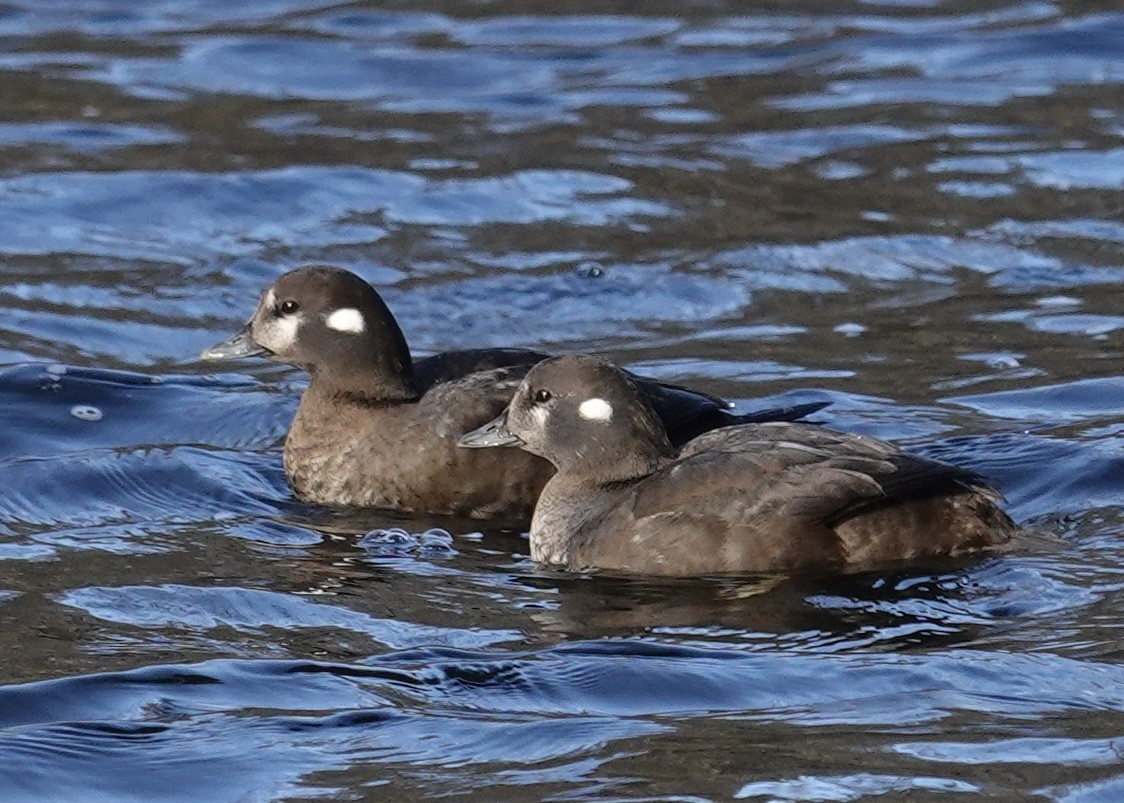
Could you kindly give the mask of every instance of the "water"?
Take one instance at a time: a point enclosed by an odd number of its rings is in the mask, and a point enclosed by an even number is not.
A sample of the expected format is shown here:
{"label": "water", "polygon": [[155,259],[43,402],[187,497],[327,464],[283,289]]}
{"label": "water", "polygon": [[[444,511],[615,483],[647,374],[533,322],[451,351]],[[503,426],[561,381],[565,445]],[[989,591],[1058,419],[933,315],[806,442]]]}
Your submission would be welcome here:
{"label": "water", "polygon": [[[1112,801],[1124,798],[1124,595],[1124,263],[1122,248],[1124,17],[1116,3],[889,0],[837,3],[345,4],[296,0],[154,3],[11,0],[0,13],[0,668],[0,797],[6,801],[353,800],[759,800],[960,799]],[[261,289],[283,270],[313,260],[346,266],[379,284],[417,353],[482,344],[604,352],[638,370],[754,404],[830,399],[825,423],[894,440],[993,476],[1017,519],[1050,537],[1010,555],[821,579],[670,582],[569,576],[532,565],[522,535],[478,523],[319,509],[294,502],[281,473],[279,447],[304,379],[281,367],[245,362],[219,374],[194,356],[246,320]]]}

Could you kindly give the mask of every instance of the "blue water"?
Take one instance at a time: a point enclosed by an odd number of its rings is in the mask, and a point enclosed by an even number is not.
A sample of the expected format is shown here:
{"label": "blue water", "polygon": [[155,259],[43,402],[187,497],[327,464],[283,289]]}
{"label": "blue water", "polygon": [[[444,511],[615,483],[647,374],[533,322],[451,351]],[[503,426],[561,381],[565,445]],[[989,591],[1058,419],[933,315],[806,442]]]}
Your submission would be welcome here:
{"label": "blue water", "polygon": [[[1124,15],[1113,3],[872,0],[857,2],[599,4],[220,2],[14,1],[0,7],[0,697],[0,799],[5,801],[536,800],[763,800],[960,799],[1114,801],[1124,798],[1124,595],[1124,146]],[[274,276],[310,261],[355,269],[380,287],[417,353],[488,344],[603,352],[640,371],[756,405],[826,399],[825,424],[879,436],[986,473],[1006,495],[1011,514],[1038,534],[1016,553],[826,579],[663,581],[571,576],[532,564],[523,534],[477,522],[314,508],[290,497],[279,450],[305,378],[274,364],[203,365],[195,355],[239,327]]]}

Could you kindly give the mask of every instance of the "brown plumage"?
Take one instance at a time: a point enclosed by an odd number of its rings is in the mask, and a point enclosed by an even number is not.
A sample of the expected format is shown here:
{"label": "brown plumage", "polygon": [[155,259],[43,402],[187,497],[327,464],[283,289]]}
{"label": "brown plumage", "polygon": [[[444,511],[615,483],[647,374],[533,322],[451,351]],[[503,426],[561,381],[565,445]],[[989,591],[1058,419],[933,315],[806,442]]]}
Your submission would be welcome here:
{"label": "brown plumage", "polygon": [[[373,287],[354,273],[331,267],[305,267],[282,275],[263,295],[247,327],[232,338],[203,352],[204,359],[262,356],[307,370],[311,378],[285,442],[284,466],[291,485],[301,499],[322,504],[368,506],[415,512],[528,521],[539,493],[553,471],[548,462],[524,452],[474,452],[457,448],[457,438],[501,413],[526,372],[546,354],[518,349],[486,349],[445,353],[413,362],[398,323]],[[750,418],[760,420],[796,418],[826,406],[818,403],[737,417],[721,399],[663,383],[640,381],[640,386],[675,439],[682,442],[705,430]]]}
{"label": "brown plumage", "polygon": [[676,452],[629,377],[602,359],[578,356],[545,360],[528,373],[502,417],[461,440],[467,446],[517,445],[552,462],[559,471],[546,485],[535,511],[530,532],[532,558],[572,569],[596,568],[647,574],[683,576],[735,572],[782,572],[875,564],[968,552],[1006,543],[1018,529],[996,505],[997,494],[972,472],[903,451],[884,441],[803,424],[773,423],[729,427],[704,433]]}

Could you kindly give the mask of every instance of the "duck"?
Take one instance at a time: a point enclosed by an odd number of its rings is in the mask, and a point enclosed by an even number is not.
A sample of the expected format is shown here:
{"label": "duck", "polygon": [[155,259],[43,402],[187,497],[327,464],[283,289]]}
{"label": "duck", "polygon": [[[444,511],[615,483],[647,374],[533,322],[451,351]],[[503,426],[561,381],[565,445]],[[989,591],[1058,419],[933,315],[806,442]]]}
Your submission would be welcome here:
{"label": "duck", "polygon": [[999,507],[1000,495],[974,472],[905,451],[885,441],[799,422],[743,424],[707,431],[677,449],[634,379],[607,360],[583,354],[548,358],[527,372],[503,414],[459,440],[466,448],[516,447],[547,460],[557,469],[539,496],[528,533],[532,560],[570,570],[684,577],[727,574],[782,574],[850,570],[997,548],[1009,543],[1019,529]]}
{"label": "duck", "polygon": [[[528,453],[476,452],[458,448],[458,438],[500,414],[530,367],[551,355],[527,349],[495,348],[445,352],[414,361],[400,326],[377,290],[358,274],[335,266],[309,265],[286,272],[264,291],[248,324],[226,340],[202,351],[204,361],[262,357],[305,370],[310,378],[285,439],[282,464],[294,494],[302,501],[329,506],[381,508],[403,512],[528,522],[538,494],[555,471],[548,461]],[[827,405],[816,402],[737,415],[723,399],[670,384],[637,378],[637,386],[657,411],[671,438],[683,442],[709,429],[745,421],[801,418]]]}

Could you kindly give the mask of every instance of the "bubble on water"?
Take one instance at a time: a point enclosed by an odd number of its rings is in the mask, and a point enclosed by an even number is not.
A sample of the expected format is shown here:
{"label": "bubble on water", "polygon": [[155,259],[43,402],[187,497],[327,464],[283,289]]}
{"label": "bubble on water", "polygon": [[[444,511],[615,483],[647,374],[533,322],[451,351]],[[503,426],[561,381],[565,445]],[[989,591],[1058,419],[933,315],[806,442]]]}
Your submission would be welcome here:
{"label": "bubble on water", "polygon": [[847,337],[855,337],[867,331],[867,327],[859,323],[853,322],[837,324],[832,330]]}
{"label": "bubble on water", "polygon": [[81,420],[93,422],[100,421],[103,417],[103,413],[99,408],[89,405],[74,405],[70,411],[71,415]]}
{"label": "bubble on water", "polygon": [[53,364],[46,367],[46,373],[56,376],[62,376],[67,373],[67,369],[65,365],[59,364]]}
{"label": "bubble on water", "polygon": [[443,528],[432,528],[422,533],[420,537],[423,546],[431,548],[450,548],[453,542],[453,535]]}
{"label": "bubble on water", "polygon": [[418,534],[411,533],[401,528],[380,528],[368,532],[359,540],[358,545],[369,553],[382,558],[393,557],[443,557],[456,553],[452,546],[453,536],[446,530],[439,528],[430,529]]}
{"label": "bubble on water", "polygon": [[390,528],[388,529],[376,529],[368,532],[359,540],[358,545],[364,548],[380,550],[385,547],[406,546],[417,546],[417,540],[413,535],[401,528]]}

